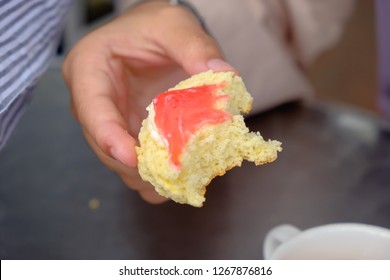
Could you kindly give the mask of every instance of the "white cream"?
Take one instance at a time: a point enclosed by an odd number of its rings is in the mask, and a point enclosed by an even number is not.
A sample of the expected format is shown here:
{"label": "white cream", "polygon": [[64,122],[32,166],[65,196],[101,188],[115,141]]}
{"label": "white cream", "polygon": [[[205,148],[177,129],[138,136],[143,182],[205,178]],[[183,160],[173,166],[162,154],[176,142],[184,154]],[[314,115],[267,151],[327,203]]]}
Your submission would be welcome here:
{"label": "white cream", "polygon": [[148,129],[152,138],[158,143],[159,143],[166,146],[167,147],[169,146],[168,142],[159,132],[154,120],[155,118],[154,102],[152,102],[152,103],[148,105],[146,109],[149,113],[147,120],[148,125]]}

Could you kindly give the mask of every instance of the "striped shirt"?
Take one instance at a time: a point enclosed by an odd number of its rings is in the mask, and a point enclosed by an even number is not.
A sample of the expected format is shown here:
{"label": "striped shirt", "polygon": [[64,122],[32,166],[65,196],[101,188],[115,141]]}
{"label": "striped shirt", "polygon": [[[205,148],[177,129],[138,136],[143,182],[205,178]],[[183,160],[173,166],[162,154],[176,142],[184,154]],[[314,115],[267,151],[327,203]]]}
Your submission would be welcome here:
{"label": "striped shirt", "polygon": [[48,67],[55,51],[58,45],[59,36],[66,11],[67,11],[71,0],[0,0],[0,149],[4,146],[30,100],[31,99],[32,91],[38,79]]}

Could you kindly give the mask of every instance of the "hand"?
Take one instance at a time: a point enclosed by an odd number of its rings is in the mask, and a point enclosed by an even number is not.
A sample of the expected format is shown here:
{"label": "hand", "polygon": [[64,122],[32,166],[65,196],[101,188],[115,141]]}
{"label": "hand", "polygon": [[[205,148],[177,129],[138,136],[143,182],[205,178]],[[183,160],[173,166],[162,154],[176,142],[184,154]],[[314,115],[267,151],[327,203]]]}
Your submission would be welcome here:
{"label": "hand", "polygon": [[205,33],[197,19],[187,9],[160,1],[151,1],[137,6],[129,10],[121,16],[83,38],[68,55],[63,65],[63,74],[71,93],[71,106],[73,115],[79,121],[88,143],[99,158],[107,167],[116,172],[129,187],[139,192],[144,199],[151,203],[158,203],[167,200],[158,195],[150,184],[142,181],[136,167],[137,161],[135,149],[141,122],[146,116],[146,107],[152,100],[155,95],[166,90],[187,76],[211,69],[218,71],[235,69],[222,60],[221,52],[213,39]]}

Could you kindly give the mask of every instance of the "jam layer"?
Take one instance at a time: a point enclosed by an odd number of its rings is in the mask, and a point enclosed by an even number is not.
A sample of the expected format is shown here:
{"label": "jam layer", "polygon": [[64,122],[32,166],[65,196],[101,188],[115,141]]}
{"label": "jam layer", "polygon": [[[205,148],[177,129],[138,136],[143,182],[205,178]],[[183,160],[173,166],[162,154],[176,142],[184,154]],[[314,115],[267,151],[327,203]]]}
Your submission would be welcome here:
{"label": "jam layer", "polygon": [[180,157],[186,144],[192,135],[202,127],[206,125],[215,125],[226,121],[232,118],[232,115],[222,109],[217,108],[218,102],[226,102],[228,95],[218,96],[214,93],[224,85],[206,85],[185,89],[168,91],[156,96],[153,102],[155,113],[155,123],[159,133],[165,139],[168,146],[171,161],[177,168],[181,169]]}

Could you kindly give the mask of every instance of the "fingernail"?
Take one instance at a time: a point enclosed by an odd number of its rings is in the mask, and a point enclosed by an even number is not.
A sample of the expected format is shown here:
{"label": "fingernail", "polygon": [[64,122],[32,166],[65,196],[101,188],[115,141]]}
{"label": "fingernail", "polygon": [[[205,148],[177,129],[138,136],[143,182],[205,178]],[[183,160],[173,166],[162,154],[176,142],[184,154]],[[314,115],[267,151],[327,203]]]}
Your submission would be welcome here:
{"label": "fingernail", "polygon": [[225,61],[221,59],[212,59],[207,62],[207,66],[212,70],[217,72],[220,71],[232,71],[237,72],[237,70],[232,66]]}
{"label": "fingernail", "polygon": [[126,161],[123,156],[121,156],[113,147],[109,149],[109,151],[111,155],[111,157],[122,164],[132,168],[135,168],[137,165],[137,161],[136,154],[133,158],[131,154],[130,153]]}
{"label": "fingernail", "polygon": [[110,151],[109,149],[112,158],[121,163],[125,165],[127,165],[120,157],[116,150],[114,148],[110,148]]}

